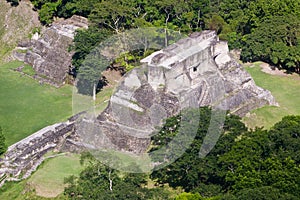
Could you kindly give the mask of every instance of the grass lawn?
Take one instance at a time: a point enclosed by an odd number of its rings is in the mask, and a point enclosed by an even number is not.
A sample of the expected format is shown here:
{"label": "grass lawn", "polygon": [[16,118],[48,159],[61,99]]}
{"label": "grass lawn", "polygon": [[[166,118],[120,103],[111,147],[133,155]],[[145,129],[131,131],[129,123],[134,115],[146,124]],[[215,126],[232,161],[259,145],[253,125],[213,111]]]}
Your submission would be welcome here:
{"label": "grass lawn", "polygon": [[63,192],[65,186],[64,183],[64,178],[73,175],[78,175],[83,170],[83,166],[79,163],[80,155],[69,154],[67,155],[59,156],[46,161],[39,169],[39,170],[32,175],[26,182],[35,189],[37,195],[47,197],[55,197]]}
{"label": "grass lawn", "polygon": [[80,165],[79,160],[80,155],[68,154],[46,160],[39,168],[29,179],[18,182],[9,182],[4,185],[0,190],[0,200],[23,200],[28,199],[35,200],[48,200],[46,199],[60,200],[67,199],[62,193],[65,187],[64,183],[64,178],[75,174],[77,177],[84,166]]}
{"label": "grass lawn", "polygon": [[[44,127],[55,123],[64,121],[73,114],[82,111],[82,108],[86,108],[85,103],[88,107],[94,104],[90,97],[72,94],[73,86],[67,85],[59,89],[45,84],[41,85],[36,81],[26,76],[23,76],[18,72],[12,70],[24,64],[22,62],[14,61],[0,66],[0,123],[7,140],[7,144],[10,145],[28,136]],[[57,200],[65,199],[62,193],[64,188],[63,179],[71,175],[78,175],[83,168],[79,163],[79,155],[71,155],[67,155],[54,158],[47,160],[29,179],[18,182],[14,182],[6,183],[4,187],[0,189],[0,199],[6,200],[39,199],[45,199],[47,198],[37,197],[32,191],[33,187],[37,194],[48,197],[52,197],[58,195]],[[97,99],[95,103],[95,110],[98,113],[104,109],[107,105],[116,83],[113,83],[97,94]],[[24,72],[29,74],[33,73],[29,66],[25,65]],[[84,105],[73,105],[75,108],[72,113],[72,102]]]}
{"label": "grass lawn", "polygon": [[25,182],[23,180],[22,182],[14,183],[16,182],[11,182],[5,183],[5,185],[4,186],[0,188],[0,199],[3,200],[21,200],[21,194],[24,189],[26,186]]}
{"label": "grass lawn", "polygon": [[[25,64],[18,61],[14,61],[0,66],[0,118],[0,124],[6,137],[6,141],[8,145],[12,144],[47,126],[55,123],[64,121],[73,114],[75,114],[91,107],[94,103],[91,97],[80,95],[73,93],[72,95],[73,86],[66,85],[58,89],[46,84],[40,85],[37,81],[25,76],[23,76],[18,72],[11,70]],[[99,114],[107,105],[116,83],[115,83],[107,87],[104,87],[97,95],[97,99],[95,103],[95,111]],[[35,72],[26,64],[22,72],[32,75]],[[73,103],[73,113],[72,110],[72,101]]]}
{"label": "grass lawn", "polygon": [[278,103],[279,103],[280,107],[268,106],[255,110],[251,112],[250,116],[244,117],[243,120],[249,128],[254,128],[255,126],[269,128],[277,122],[281,120],[283,116],[290,115],[300,115],[300,79],[298,75],[283,76],[273,75],[268,74],[261,71],[260,62],[252,64],[255,66],[247,67],[245,68],[251,75],[255,81],[257,85],[270,91],[273,95]]}
{"label": "grass lawn", "polygon": [[72,100],[72,87],[68,85],[58,89],[45,84],[41,85],[36,81],[19,73],[11,70],[18,67],[24,63],[14,61],[0,66],[0,114],[0,124],[6,137],[7,144],[10,145],[20,140],[46,126],[63,121],[72,115],[72,108],[71,104]]}

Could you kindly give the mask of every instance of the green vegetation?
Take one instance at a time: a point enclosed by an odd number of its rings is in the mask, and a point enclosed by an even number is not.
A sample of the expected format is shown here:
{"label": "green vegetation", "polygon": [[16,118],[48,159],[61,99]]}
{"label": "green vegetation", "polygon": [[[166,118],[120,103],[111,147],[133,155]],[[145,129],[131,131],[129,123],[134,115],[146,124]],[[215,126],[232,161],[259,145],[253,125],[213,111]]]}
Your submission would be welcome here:
{"label": "green vegetation", "polygon": [[[261,129],[257,129],[253,131],[248,131],[242,123],[235,116],[227,117],[224,127],[225,131],[221,136],[214,148],[207,157],[200,159],[198,153],[207,129],[209,117],[205,118],[200,121],[198,133],[193,143],[183,156],[170,165],[163,169],[152,173],[150,177],[162,184],[167,183],[174,188],[181,187],[187,192],[198,193],[203,197],[209,198],[231,194],[232,195],[229,199],[234,199],[234,195],[237,199],[243,199],[252,192],[258,191],[252,195],[251,199],[261,199],[262,191],[274,191],[274,193],[264,193],[267,199],[280,199],[284,196],[290,197],[290,199],[297,199],[300,195],[300,186],[299,149],[300,116],[292,116],[286,117],[281,121],[272,127],[271,131],[265,131]],[[155,144],[170,140],[174,135],[174,130],[169,131],[168,127],[174,127],[175,124],[179,125],[175,117],[168,126],[163,128],[163,132],[153,138]],[[203,110],[208,114],[209,110]]]}
{"label": "green vegetation", "polygon": [[6,144],[4,134],[3,136],[1,125],[0,127],[0,155],[1,155],[6,152],[7,148],[7,145]]}
{"label": "green vegetation", "polygon": [[165,199],[169,196],[169,192],[166,191],[162,188],[148,188],[144,186],[147,182],[147,175],[143,174],[128,174],[111,169],[102,164],[97,161],[92,157],[88,155],[82,160],[89,160],[89,164],[87,168],[81,172],[80,177],[71,176],[65,180],[68,184],[65,190],[65,195],[70,198],[74,199],[88,199],[103,200],[112,199],[127,200],[132,199],[136,200],[151,199]]}
{"label": "green vegetation", "polygon": [[300,115],[300,107],[299,103],[300,99],[300,87],[299,76],[295,75],[285,75],[287,76],[272,75],[262,72],[260,66],[259,62],[254,64],[254,66],[248,67],[246,69],[251,75],[255,81],[257,85],[270,91],[280,105],[279,107],[271,106],[266,106],[251,112],[251,115],[244,118],[244,122],[246,123],[248,127],[255,128],[255,126],[269,128],[282,119],[286,115]]}
{"label": "green vegetation", "polygon": [[[69,184],[65,191],[65,195],[74,199],[80,199],[84,198],[95,199],[173,199],[166,185],[176,190],[180,188],[184,193],[178,195],[175,199],[197,199],[201,200],[216,199],[270,199],[274,200],[287,199],[300,199],[300,160],[299,156],[300,150],[300,116],[291,116],[285,117],[268,131],[260,129],[248,131],[245,125],[241,122],[239,117],[227,114],[223,131],[216,145],[205,158],[199,158],[199,151],[207,132],[209,124],[211,111],[208,107],[191,111],[192,117],[194,112],[200,112],[199,126],[196,137],[183,156],[164,168],[153,172],[149,175],[145,174],[129,174],[111,169],[92,159],[86,169],[77,177],[71,176],[66,180]],[[179,115],[168,119],[159,133],[152,138],[152,151],[167,145],[178,132],[180,125]],[[149,180],[156,183],[151,189],[145,186]],[[83,154],[81,159],[91,159],[88,154]],[[152,157],[153,161],[160,162],[159,157]]]}
{"label": "green vegetation", "polygon": [[216,1],[215,9],[218,16],[221,17],[219,21],[221,31],[220,35],[224,39],[228,40],[231,48],[241,48],[242,52],[241,57],[243,61],[256,61],[261,60],[271,64],[280,68],[284,68],[299,73],[300,65],[300,60],[299,56],[300,48],[300,4],[298,0],[243,0],[239,1],[231,0],[223,0],[219,1]]}
{"label": "green vegetation", "polygon": [[25,64],[22,70],[22,72],[30,76],[34,76],[36,73],[32,67],[32,66]]}
{"label": "green vegetation", "polygon": [[0,81],[1,87],[0,91],[1,95],[0,102],[0,111],[1,109],[0,121],[8,146],[20,140],[46,126],[66,120],[67,118],[71,116],[72,112],[71,104],[72,100],[71,86],[65,86],[59,89],[57,89],[48,85],[42,85],[30,78],[22,75],[18,72],[12,70],[24,64],[20,62],[12,62],[0,66]]}
{"label": "green vegetation", "polygon": [[[7,200],[23,200],[27,199],[34,200],[45,200],[47,199],[60,200],[67,199],[62,193],[65,186],[64,182],[64,178],[73,175],[79,175],[79,173],[84,167],[80,164],[80,160],[78,155],[66,154],[68,155],[63,155],[53,158],[46,160],[39,168],[29,179],[18,182],[9,182],[4,185],[4,187],[0,188],[0,199]],[[59,197],[52,198],[57,195]]]}
{"label": "green vegetation", "polygon": [[40,166],[38,171],[36,172],[26,181],[31,187],[35,188],[37,195],[47,197],[55,197],[63,192],[65,186],[64,182],[64,178],[73,175],[78,175],[83,168],[79,161],[79,155],[63,155],[56,157],[45,161],[42,166]]}
{"label": "green vegetation", "polygon": [[21,195],[20,195],[26,186],[25,182],[9,182],[4,185],[4,186],[0,188],[0,198],[4,200],[12,199],[13,200],[21,200]]}
{"label": "green vegetation", "polygon": [[[242,0],[238,1],[232,0],[202,0],[198,1],[194,0],[187,1],[179,0],[157,0],[149,1],[143,0],[139,1],[131,0],[106,0],[102,1],[92,0],[74,0],[70,1],[58,0],[30,0],[39,12],[40,19],[43,23],[48,24],[52,22],[54,17],[71,17],[74,13],[89,18],[90,22],[90,31],[84,32],[93,36],[104,30],[116,33],[122,32],[126,29],[148,27],[162,27],[186,33],[208,29],[216,30],[221,39],[228,40],[230,48],[242,48],[242,54],[241,56],[243,61],[255,61],[262,60],[278,67],[283,68],[300,73],[300,59],[298,55],[300,54],[300,4],[298,0]],[[83,52],[77,51],[78,54],[82,55],[91,50],[88,45]],[[91,41],[88,37],[84,39],[82,34],[76,36],[88,42]],[[168,44],[167,31],[165,31],[165,44]],[[95,40],[91,42],[96,45],[99,40]],[[74,63],[79,58],[74,56]]]}

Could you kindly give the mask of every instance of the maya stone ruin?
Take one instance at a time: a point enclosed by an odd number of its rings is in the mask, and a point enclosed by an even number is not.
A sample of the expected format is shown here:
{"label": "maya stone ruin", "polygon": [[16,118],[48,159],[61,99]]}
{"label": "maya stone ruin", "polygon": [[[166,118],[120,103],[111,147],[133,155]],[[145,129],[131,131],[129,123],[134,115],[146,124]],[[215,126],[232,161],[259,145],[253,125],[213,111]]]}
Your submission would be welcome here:
{"label": "maya stone ruin", "polygon": [[42,81],[58,87],[64,84],[69,71],[72,64],[72,57],[74,53],[73,51],[69,51],[69,47],[73,44],[74,35],[76,30],[80,28],[88,29],[88,22],[86,18],[79,16],[75,15],[69,19],[63,20],[59,20],[55,22],[49,27],[44,30],[41,34],[35,33],[29,41],[23,41],[19,42],[17,49],[13,53],[15,58],[28,64],[32,66],[38,77]]}
{"label": "maya stone ruin", "polygon": [[[156,126],[161,126],[163,120],[178,113],[183,109],[189,107],[210,106],[218,102],[218,108],[230,111],[235,114],[242,116],[254,109],[267,105],[278,105],[270,92],[257,86],[251,77],[231,55],[226,42],[220,40],[214,31],[204,31],[200,33],[195,33],[141,60],[142,66],[127,73],[111,97],[108,107],[92,121],[85,120],[85,117],[74,116],[66,122],[57,124],[47,127],[9,147],[7,152],[0,161],[0,185],[7,180],[19,180],[29,176],[43,160],[44,155],[48,152],[53,150],[77,152],[84,147],[95,148],[107,148],[137,154],[145,152],[149,144],[151,135]],[[24,60],[29,62],[31,58],[38,57],[32,60],[35,69],[37,70],[51,60],[40,55],[48,55],[52,48],[42,39],[38,39],[35,43],[42,47],[26,53]],[[66,64],[64,69],[54,79],[61,82],[68,66]],[[53,67],[53,62],[39,72],[47,75],[47,69]],[[50,35],[47,41],[53,41]],[[96,130],[91,132],[89,128]],[[57,34],[58,30],[53,31]],[[61,62],[60,57],[57,61]]]}
{"label": "maya stone ruin", "polygon": [[177,114],[182,110],[189,107],[210,106],[217,103],[219,108],[225,110],[229,110],[236,115],[243,116],[253,109],[261,107],[265,105],[277,105],[274,98],[270,92],[257,86],[252,78],[234,58],[230,53],[226,41],[219,41],[218,37],[214,31],[203,31],[194,33],[187,37],[141,60],[142,67],[134,69],[127,74],[125,76],[115,91],[110,100],[109,106],[92,122],[83,121],[78,127],[78,133],[85,144],[93,149],[111,149],[124,152],[143,153],[147,148],[149,144],[151,135],[157,126],[161,126],[164,119]]}

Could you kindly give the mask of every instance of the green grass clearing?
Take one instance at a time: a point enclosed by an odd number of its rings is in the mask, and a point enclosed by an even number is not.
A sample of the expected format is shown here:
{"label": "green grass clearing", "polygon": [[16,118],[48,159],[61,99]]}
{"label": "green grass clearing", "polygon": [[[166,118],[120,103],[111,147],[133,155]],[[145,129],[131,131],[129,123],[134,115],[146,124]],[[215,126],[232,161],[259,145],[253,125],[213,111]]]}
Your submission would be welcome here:
{"label": "green grass clearing", "polygon": [[66,154],[45,161],[33,175],[29,179],[18,182],[9,182],[4,185],[0,190],[0,200],[23,200],[27,199],[34,200],[50,200],[48,199],[57,200],[62,200],[67,198],[62,194],[65,186],[64,183],[64,178],[69,176],[74,175],[78,176],[80,172],[85,167],[79,164],[80,156],[73,154]]}
{"label": "green grass clearing", "polygon": [[271,75],[266,73],[262,72],[260,66],[260,62],[252,64],[255,66],[247,67],[246,66],[246,70],[250,73],[254,80],[257,85],[261,87],[270,91],[275,98],[278,103],[279,103],[280,107],[270,106],[266,106],[255,110],[250,113],[250,116],[244,117],[243,120],[249,128],[262,127],[269,128],[277,122],[281,120],[283,116],[290,115],[300,115],[300,80],[298,75],[286,76]]}
{"label": "green grass clearing", "polygon": [[82,171],[84,167],[80,163],[80,155],[69,154],[68,155],[64,155],[49,159],[40,167],[38,171],[33,174],[28,180],[27,183],[34,188],[38,196],[51,197],[55,197],[63,192],[65,186],[64,182],[64,178],[73,175],[78,175]]}
{"label": "green grass clearing", "polygon": [[[93,105],[92,98],[87,96],[77,95],[72,97],[72,91],[73,87],[70,85],[66,85],[58,89],[46,84],[41,85],[37,81],[18,72],[12,70],[24,64],[23,72],[30,75],[34,75],[34,72],[30,66],[18,61],[14,61],[0,66],[0,82],[1,86],[0,91],[0,124],[6,137],[6,141],[8,145],[12,144],[49,125],[64,121],[73,114],[78,113],[88,106]],[[97,95],[97,99],[95,103],[95,109],[98,115],[106,107],[114,87],[104,87]],[[72,111],[72,100],[79,105],[73,105],[75,109]]]}
{"label": "green grass clearing", "polygon": [[29,65],[25,64],[23,70],[22,68],[22,72],[30,76],[32,76],[36,74],[33,68]]}
{"label": "green grass clearing", "polygon": [[[7,140],[7,144],[10,145],[47,126],[59,122],[64,121],[72,115],[72,86],[68,85],[58,89],[46,84],[40,85],[37,81],[14,70],[24,64],[23,72],[31,76],[34,72],[31,67],[21,62],[14,61],[0,66],[0,82],[1,86],[0,93],[0,122]],[[43,164],[28,180],[17,182],[6,183],[4,187],[0,190],[0,199],[6,200],[37,199],[46,199],[35,195],[36,191],[39,195],[48,196],[61,194],[56,198],[51,199],[65,199],[62,193],[64,188],[63,179],[73,174],[78,176],[83,167],[79,165],[79,156],[63,156],[50,159]],[[106,107],[115,85],[111,85],[102,89],[97,95],[97,99],[95,103],[95,110],[98,114]],[[78,103],[83,103],[92,97],[82,96],[83,100]],[[89,101],[88,104],[93,106],[93,102]],[[52,155],[50,152],[46,155]]]}
{"label": "green grass clearing", "polygon": [[41,85],[35,80],[25,76],[23,76],[18,72],[12,70],[24,64],[22,62],[14,61],[0,66],[0,86],[1,84],[0,93],[0,126],[2,126],[6,139],[7,144],[10,145],[41,129],[46,126],[65,120],[72,115],[72,109],[71,105],[72,99],[72,87],[68,85],[58,89],[45,84]]}

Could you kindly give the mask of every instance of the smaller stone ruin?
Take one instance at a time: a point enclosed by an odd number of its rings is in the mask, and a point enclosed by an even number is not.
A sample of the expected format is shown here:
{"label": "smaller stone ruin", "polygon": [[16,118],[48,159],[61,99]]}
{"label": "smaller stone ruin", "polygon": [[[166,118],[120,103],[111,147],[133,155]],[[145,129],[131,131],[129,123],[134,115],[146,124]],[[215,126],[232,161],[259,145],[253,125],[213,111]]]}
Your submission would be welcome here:
{"label": "smaller stone ruin", "polygon": [[79,141],[75,133],[75,122],[82,113],[73,116],[67,121],[62,123],[58,123],[44,128],[16,143],[10,146],[7,151],[0,160],[0,187],[7,181],[19,181],[28,178],[46,158],[45,154],[51,151],[66,152],[73,152],[77,153],[82,150],[83,147]]}
{"label": "smaller stone ruin", "polygon": [[86,18],[79,16],[74,15],[74,16],[68,19],[64,20],[59,20],[55,22],[49,27],[42,31],[41,35],[35,33],[32,38],[28,41],[21,41],[16,49],[13,54],[15,58],[28,64],[32,66],[36,73],[39,77],[44,79],[44,81],[58,87],[64,84],[68,73],[71,66],[72,57],[74,52],[69,51],[69,47],[73,42],[75,30],[79,28],[88,28],[88,22]]}

